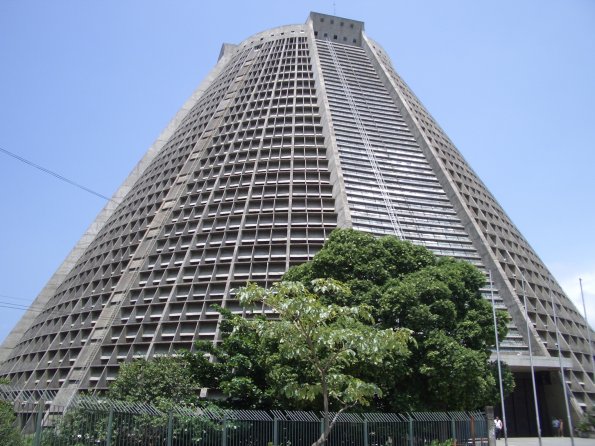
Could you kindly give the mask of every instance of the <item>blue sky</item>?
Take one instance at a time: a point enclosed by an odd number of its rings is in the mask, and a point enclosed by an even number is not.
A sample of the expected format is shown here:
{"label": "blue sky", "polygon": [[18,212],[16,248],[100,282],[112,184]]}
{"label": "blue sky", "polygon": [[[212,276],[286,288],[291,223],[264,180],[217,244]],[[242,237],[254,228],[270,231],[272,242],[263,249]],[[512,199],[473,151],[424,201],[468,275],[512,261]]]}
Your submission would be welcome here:
{"label": "blue sky", "polygon": [[[0,5],[0,146],[110,197],[175,113],[214,65],[223,42],[237,43],[257,32],[280,25],[304,22],[310,10],[333,14],[333,2],[337,15],[364,21],[367,34],[384,46],[398,71],[445,130],[570,296],[580,303],[578,278],[582,276],[590,322],[595,325],[595,68],[595,2],[590,0],[408,1],[248,1],[63,1],[3,0]],[[32,301],[103,206],[105,201],[40,172],[0,153],[0,190],[2,205],[0,232],[0,303],[26,305]],[[0,307],[0,340],[4,339],[23,311]]]}

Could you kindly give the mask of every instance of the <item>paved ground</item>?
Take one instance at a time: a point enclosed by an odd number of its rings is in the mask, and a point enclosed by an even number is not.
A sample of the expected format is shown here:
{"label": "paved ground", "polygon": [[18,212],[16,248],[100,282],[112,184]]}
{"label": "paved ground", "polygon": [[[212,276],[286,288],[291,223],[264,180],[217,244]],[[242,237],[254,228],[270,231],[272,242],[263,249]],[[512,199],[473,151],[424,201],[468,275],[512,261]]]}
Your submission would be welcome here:
{"label": "paved ground", "polygon": [[[536,437],[526,437],[522,438],[508,438],[508,446],[539,446],[539,439]],[[568,437],[556,438],[558,437],[542,437],[542,446],[572,446],[571,439]],[[595,446],[595,438],[578,438],[574,437],[574,446]],[[505,446],[505,441],[502,439],[497,441],[497,446]]]}

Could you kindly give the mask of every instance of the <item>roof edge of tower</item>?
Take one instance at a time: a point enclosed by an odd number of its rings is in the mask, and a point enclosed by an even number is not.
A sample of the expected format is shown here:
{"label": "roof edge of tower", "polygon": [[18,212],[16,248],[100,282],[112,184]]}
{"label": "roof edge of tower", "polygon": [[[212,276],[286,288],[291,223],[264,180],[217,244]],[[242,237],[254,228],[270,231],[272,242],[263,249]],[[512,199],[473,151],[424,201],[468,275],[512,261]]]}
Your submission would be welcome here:
{"label": "roof edge of tower", "polygon": [[221,47],[220,52],[218,57],[218,61],[225,56],[230,54],[236,49],[238,45],[236,44],[227,43],[223,43]]}
{"label": "roof edge of tower", "polygon": [[314,31],[314,35],[318,38],[325,39],[351,45],[362,46],[363,35],[364,31],[364,22],[332,15],[315,12],[310,12],[309,16],[306,23],[311,23]]}
{"label": "roof edge of tower", "polygon": [[249,36],[244,39],[237,44],[223,43],[219,57],[235,55],[238,50],[248,47],[257,46],[265,42],[276,39],[282,36],[294,34],[305,34],[307,26],[303,24],[295,24],[291,25],[286,25],[269,29]]}

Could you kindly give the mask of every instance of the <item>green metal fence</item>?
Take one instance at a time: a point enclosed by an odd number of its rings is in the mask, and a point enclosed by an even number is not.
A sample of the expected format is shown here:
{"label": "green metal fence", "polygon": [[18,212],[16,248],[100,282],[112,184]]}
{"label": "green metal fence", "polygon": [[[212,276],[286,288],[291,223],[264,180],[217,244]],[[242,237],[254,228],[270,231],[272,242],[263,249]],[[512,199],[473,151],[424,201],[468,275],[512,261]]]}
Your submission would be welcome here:
{"label": "green metal fence", "polygon": [[[314,412],[286,411],[228,410],[178,407],[166,412],[147,404],[133,404],[91,397],[78,397],[67,409],[38,403],[19,403],[21,427],[32,437],[32,446],[248,446],[309,446],[320,436],[323,423],[321,414]],[[435,441],[454,439],[460,444],[477,446],[481,443],[487,443],[487,422],[484,414],[480,412],[448,412],[444,413],[342,413],[325,444],[331,446],[423,446]]]}

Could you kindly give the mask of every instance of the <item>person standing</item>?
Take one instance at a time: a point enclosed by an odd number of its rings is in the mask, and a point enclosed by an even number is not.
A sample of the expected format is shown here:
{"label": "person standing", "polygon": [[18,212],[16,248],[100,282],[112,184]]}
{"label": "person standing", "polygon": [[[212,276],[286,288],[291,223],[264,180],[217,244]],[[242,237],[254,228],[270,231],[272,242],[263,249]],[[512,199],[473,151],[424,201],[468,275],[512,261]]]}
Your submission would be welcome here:
{"label": "person standing", "polygon": [[552,429],[555,436],[561,436],[559,435],[560,427],[560,420],[557,418],[553,418],[552,421]]}
{"label": "person standing", "polygon": [[496,416],[494,420],[495,431],[495,435],[496,439],[497,440],[502,438],[502,434],[503,426],[502,420],[498,419],[500,418]]}

